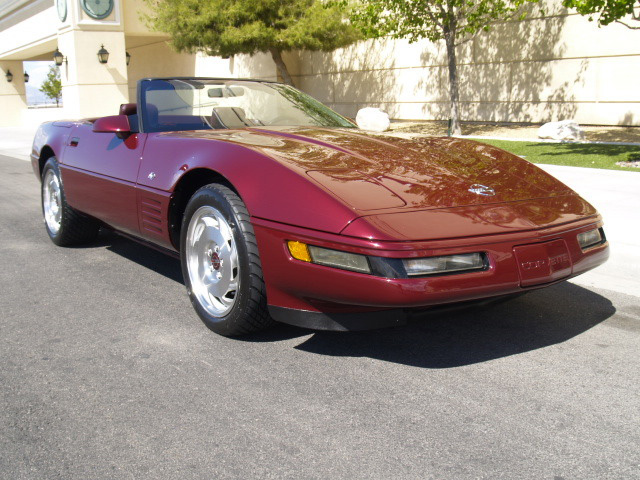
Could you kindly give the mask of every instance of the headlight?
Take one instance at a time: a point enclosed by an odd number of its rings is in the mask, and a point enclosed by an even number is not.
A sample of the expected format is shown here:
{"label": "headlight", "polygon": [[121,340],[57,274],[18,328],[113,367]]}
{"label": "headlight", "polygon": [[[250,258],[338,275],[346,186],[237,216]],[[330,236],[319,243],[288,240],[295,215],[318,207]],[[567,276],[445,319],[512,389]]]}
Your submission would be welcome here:
{"label": "headlight", "polygon": [[412,259],[404,259],[403,261],[408,276],[415,276],[439,274],[453,272],[457,272],[475,270],[481,270],[485,268],[485,261],[483,253],[472,253],[470,254],[464,254]]}
{"label": "headlight", "polygon": [[371,269],[367,257],[363,255],[356,254],[309,245],[295,241],[288,241],[287,244],[290,252],[293,257],[300,260],[321,265],[364,273],[371,273]]}
{"label": "headlight", "polygon": [[577,240],[583,250],[590,247],[602,243],[603,237],[601,233],[600,229],[594,229],[589,231],[581,233],[577,235]]}
{"label": "headlight", "polygon": [[480,252],[474,253],[410,259],[389,258],[363,255],[315,246],[297,241],[289,240],[286,245],[292,257],[298,260],[310,263],[373,275],[384,278],[407,278],[415,276],[422,276],[483,270],[487,269],[489,265],[485,254]]}

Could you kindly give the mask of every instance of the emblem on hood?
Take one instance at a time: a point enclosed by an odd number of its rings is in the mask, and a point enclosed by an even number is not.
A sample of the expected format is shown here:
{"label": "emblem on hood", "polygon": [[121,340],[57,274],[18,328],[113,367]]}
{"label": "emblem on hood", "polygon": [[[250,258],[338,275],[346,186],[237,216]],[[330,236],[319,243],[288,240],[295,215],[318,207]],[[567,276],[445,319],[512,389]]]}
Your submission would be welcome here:
{"label": "emblem on hood", "polygon": [[478,184],[474,184],[467,190],[470,192],[474,193],[478,195],[489,196],[494,196],[496,191],[492,188],[484,185]]}

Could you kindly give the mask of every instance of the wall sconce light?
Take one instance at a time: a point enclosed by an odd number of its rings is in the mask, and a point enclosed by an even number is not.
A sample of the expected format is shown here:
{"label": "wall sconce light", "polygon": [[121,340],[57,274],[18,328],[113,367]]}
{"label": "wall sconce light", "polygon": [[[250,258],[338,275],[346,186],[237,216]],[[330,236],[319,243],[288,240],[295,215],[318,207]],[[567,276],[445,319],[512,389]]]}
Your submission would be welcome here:
{"label": "wall sconce light", "polygon": [[13,78],[13,74],[9,71],[11,70],[7,70],[6,76],[7,82],[12,82]]}
{"label": "wall sconce light", "polygon": [[53,58],[56,66],[61,66],[63,62],[68,64],[67,58],[63,56],[63,55],[59,50],[57,47],[54,53]]}
{"label": "wall sconce light", "polygon": [[24,82],[26,83],[30,82],[29,81],[30,76],[29,75],[26,71],[24,74]]}
{"label": "wall sconce light", "polygon": [[130,62],[131,58],[131,56],[129,52],[126,52],[126,65],[128,66]]}
{"label": "wall sconce light", "polygon": [[101,45],[101,49],[97,52],[98,59],[100,64],[106,64],[108,61],[109,56],[109,52],[104,48],[104,45]]}

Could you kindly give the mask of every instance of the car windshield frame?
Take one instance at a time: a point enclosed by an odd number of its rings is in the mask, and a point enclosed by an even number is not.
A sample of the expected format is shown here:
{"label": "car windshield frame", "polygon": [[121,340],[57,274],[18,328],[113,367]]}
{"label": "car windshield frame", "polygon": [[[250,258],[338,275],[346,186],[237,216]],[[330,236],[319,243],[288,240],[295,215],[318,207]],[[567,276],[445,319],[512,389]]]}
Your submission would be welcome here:
{"label": "car windshield frame", "polygon": [[[141,133],[190,131],[199,130],[226,130],[230,129],[309,126],[324,128],[357,128],[353,121],[336,112],[309,95],[291,86],[274,81],[237,78],[181,77],[167,77],[165,78],[146,78],[138,81],[138,128]],[[249,107],[249,112],[238,106],[225,106],[224,101],[238,101],[247,91],[255,96],[278,102],[279,112],[282,107],[290,117],[277,117],[272,123],[264,117],[254,119],[249,116],[252,112],[251,95],[248,95],[244,106]],[[194,96],[198,93],[198,102],[188,100],[189,95]],[[201,101],[206,90],[207,104]],[[202,114],[208,108],[212,115]],[[264,106],[263,111],[270,111]]]}

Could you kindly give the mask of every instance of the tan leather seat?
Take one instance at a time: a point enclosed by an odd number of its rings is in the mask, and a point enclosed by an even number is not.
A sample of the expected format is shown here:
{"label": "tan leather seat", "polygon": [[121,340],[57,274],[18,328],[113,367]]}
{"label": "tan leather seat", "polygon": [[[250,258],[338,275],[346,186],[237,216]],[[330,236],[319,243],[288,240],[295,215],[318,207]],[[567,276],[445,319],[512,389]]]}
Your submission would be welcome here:
{"label": "tan leather seat", "polygon": [[238,107],[214,107],[212,111],[211,120],[211,124],[214,125],[220,124],[224,127],[232,129],[235,128],[242,128],[255,125],[252,121],[247,119],[244,110]]}

